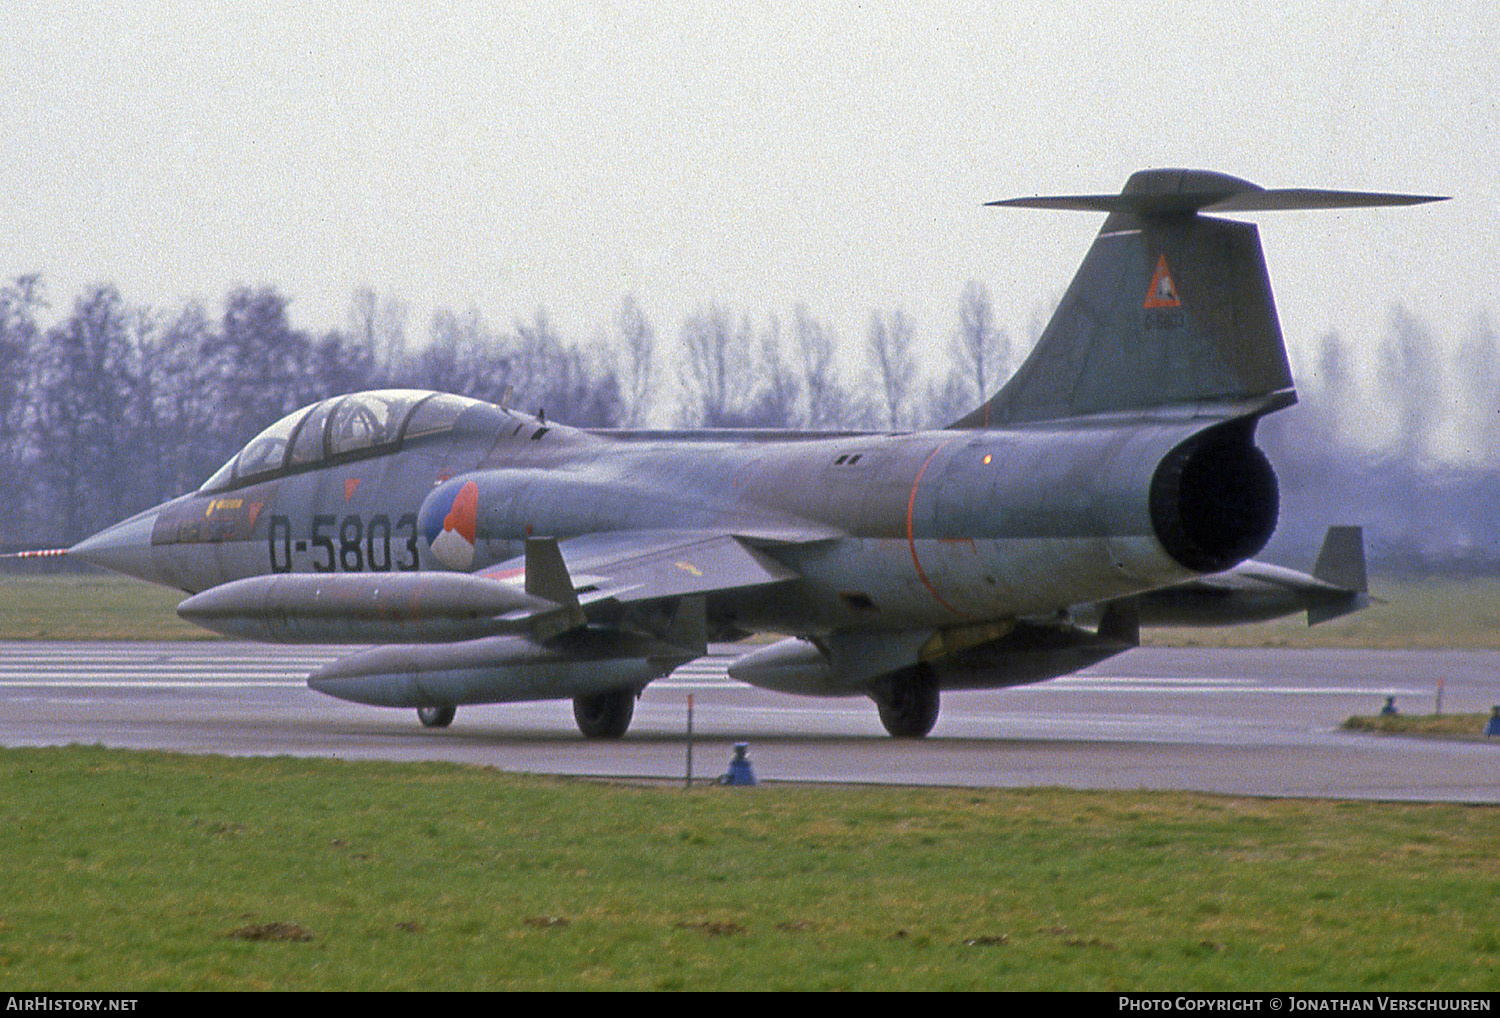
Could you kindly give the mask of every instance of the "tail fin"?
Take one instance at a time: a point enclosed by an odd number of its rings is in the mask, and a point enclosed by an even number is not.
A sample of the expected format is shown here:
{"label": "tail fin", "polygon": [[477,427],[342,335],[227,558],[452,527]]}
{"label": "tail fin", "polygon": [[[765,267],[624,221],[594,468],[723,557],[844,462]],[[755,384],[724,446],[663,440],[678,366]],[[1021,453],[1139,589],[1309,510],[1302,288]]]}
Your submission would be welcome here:
{"label": "tail fin", "polygon": [[1144,412],[1180,406],[1208,414],[1266,413],[1295,402],[1292,380],[1256,226],[1203,216],[1199,213],[1411,204],[1440,199],[1417,196],[1298,189],[1270,190],[1224,174],[1189,170],[1148,170],[1132,175],[1121,194],[1022,199],[990,203],[999,206],[1098,211],[1110,214],[1061,303],[1026,362],[992,399],[951,426],[959,429],[1002,426],[1099,414]]}

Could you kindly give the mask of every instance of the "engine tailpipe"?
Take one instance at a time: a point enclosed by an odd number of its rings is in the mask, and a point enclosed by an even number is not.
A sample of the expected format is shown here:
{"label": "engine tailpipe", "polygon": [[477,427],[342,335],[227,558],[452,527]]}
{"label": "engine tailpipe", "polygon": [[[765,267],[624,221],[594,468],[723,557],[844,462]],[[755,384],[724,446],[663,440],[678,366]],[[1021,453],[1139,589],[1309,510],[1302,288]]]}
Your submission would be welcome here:
{"label": "engine tailpipe", "polygon": [[1203,431],[1172,451],[1161,461],[1152,478],[1149,497],[1152,525],[1162,546],[1175,561],[1198,573],[1218,573],[1254,556],[1265,546],[1276,526],[1279,513],[1279,494],[1276,476],[1263,452],[1252,443],[1256,418],[1246,418]]}

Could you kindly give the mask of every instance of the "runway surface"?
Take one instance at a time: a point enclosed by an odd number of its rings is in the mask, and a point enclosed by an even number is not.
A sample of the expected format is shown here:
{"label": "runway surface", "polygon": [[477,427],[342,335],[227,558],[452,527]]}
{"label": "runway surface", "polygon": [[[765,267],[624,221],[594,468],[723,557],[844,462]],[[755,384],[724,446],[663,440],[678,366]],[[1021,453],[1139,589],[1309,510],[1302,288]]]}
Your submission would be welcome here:
{"label": "runway surface", "polygon": [[746,742],[759,779],[961,786],[1183,789],[1254,795],[1500,802],[1500,739],[1469,743],[1344,733],[1337,726],[1350,714],[1373,714],[1390,694],[1406,713],[1432,713],[1440,682],[1444,712],[1487,712],[1500,701],[1500,652],[1138,649],[1067,678],[1008,690],[946,694],[937,728],[925,741],[887,738],[868,699],[809,699],[761,691],[728,679],[723,669],[736,651],[727,646],[646,688],[629,734],[621,742],[588,742],[576,732],[568,701],[461,708],[451,729],[424,730],[414,713],[338,702],[306,689],[305,675],[349,648],[279,647],[237,643],[36,643],[0,643],[0,746],[81,744],[201,753],[325,756],[351,759],[448,760],[523,772],[682,780],[688,768],[688,697],[693,704],[692,770],[698,780],[724,772],[735,742]]}

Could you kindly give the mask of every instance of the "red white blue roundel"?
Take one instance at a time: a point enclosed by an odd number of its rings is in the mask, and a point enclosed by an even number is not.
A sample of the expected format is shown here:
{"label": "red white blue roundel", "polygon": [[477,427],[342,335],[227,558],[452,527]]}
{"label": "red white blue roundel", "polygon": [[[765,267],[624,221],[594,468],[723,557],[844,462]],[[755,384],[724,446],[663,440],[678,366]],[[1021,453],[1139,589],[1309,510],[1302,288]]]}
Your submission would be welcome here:
{"label": "red white blue roundel", "polygon": [[478,507],[478,485],[471,480],[448,492],[441,492],[439,497],[424,508],[421,521],[431,554],[436,563],[447,569],[466,571],[472,568],[475,555]]}

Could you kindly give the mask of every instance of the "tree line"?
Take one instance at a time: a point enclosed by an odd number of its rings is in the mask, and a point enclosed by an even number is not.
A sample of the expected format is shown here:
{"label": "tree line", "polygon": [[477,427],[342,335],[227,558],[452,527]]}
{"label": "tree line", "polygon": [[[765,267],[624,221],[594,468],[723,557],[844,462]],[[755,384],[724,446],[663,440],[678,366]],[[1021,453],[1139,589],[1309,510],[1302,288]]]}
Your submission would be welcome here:
{"label": "tree line", "polygon": [[138,511],[196,487],[261,429],[296,408],[336,394],[385,387],[431,389],[516,405],[580,427],[908,428],[942,424],[975,405],[1009,347],[980,284],[970,284],[961,297],[963,325],[935,364],[917,348],[913,324],[904,313],[872,314],[866,339],[867,369],[856,378],[840,364],[838,339],[830,325],[798,305],[784,326],[775,314],[758,320],[711,302],[690,314],[673,343],[664,343],[634,298],[625,297],[612,324],[583,339],[562,338],[544,309],[503,328],[476,311],[436,310],[421,342],[411,342],[406,306],[366,288],[353,294],[345,326],[315,334],[292,324],[288,298],[273,287],[235,287],[213,312],[195,301],[167,311],[131,304],[110,283],[90,287],[54,323],[40,276],[21,276],[0,288],[0,545],[11,548],[67,544]]}
{"label": "tree line", "polygon": [[[1021,341],[1000,325],[984,285],[967,283],[940,342],[918,340],[918,327],[903,311],[872,311],[858,337],[845,337],[800,303],[783,318],[705,302],[664,339],[633,297],[624,297],[613,320],[586,337],[562,337],[544,309],[502,327],[477,310],[438,309],[415,339],[404,303],[363,288],[353,293],[344,326],[313,333],[291,323],[288,298],[273,287],[233,287],[213,311],[194,301],[168,311],[132,304],[107,283],[76,296],[64,315],[49,306],[40,277],[23,275],[0,289],[0,544],[12,548],[68,544],[132,513],[196,487],[263,427],[296,408],[335,394],[384,387],[431,389],[512,404],[582,428],[713,427],[903,430],[945,426],[993,394],[1033,344],[1047,314],[1038,312]],[[1487,318],[1479,318],[1458,344],[1445,344],[1410,310],[1393,305],[1384,334],[1372,343],[1330,332],[1317,343],[1310,363],[1294,365],[1301,403],[1266,420],[1258,434],[1282,481],[1282,522],[1274,543],[1293,557],[1308,554],[1328,523],[1364,523],[1375,560],[1488,568],[1500,563],[1500,344]]]}
{"label": "tree line", "polygon": [[1477,315],[1455,341],[1445,342],[1419,316],[1400,304],[1391,305],[1380,336],[1352,338],[1333,330],[1319,338],[1305,364],[1293,363],[1300,404],[1265,420],[1257,436],[1276,469],[1282,488],[1282,521],[1272,547],[1294,551],[1282,557],[1308,563],[1327,523],[1363,524],[1371,560],[1388,571],[1470,573],[1500,570],[1500,341],[1487,315]]}

